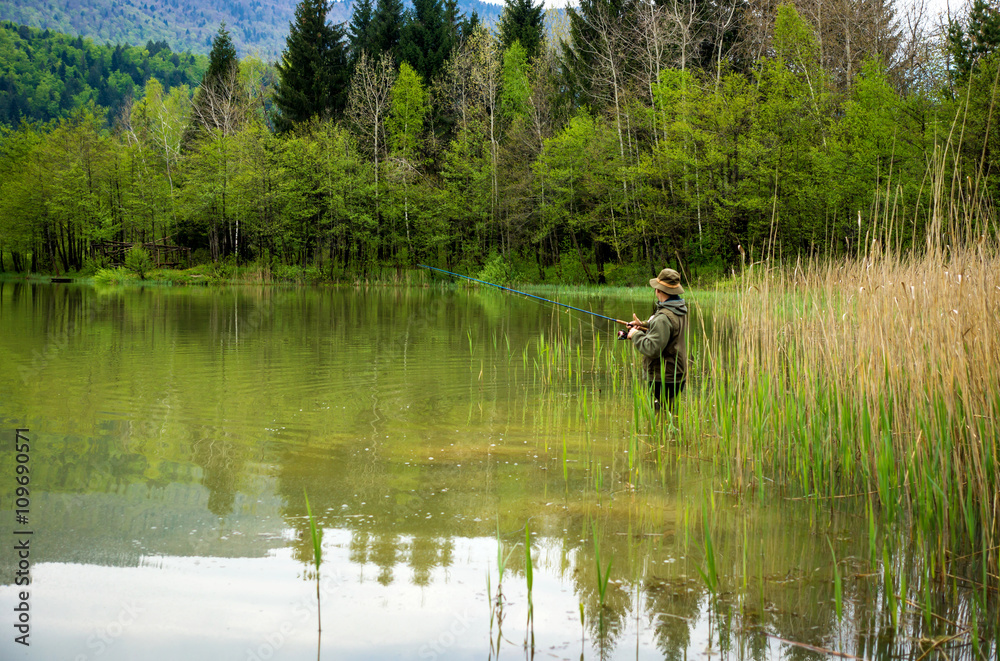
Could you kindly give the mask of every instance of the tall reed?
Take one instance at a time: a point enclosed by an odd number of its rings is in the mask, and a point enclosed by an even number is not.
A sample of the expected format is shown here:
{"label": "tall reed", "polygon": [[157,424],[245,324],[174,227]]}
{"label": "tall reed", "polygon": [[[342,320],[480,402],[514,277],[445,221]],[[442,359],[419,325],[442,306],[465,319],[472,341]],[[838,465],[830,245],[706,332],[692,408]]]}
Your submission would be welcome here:
{"label": "tall reed", "polygon": [[697,441],[719,466],[735,491],[759,487],[765,473],[785,488],[816,499],[867,497],[886,519],[916,525],[937,565],[929,569],[943,581],[949,555],[977,554],[992,585],[999,588],[1000,504],[1000,430],[997,425],[1000,409],[1000,247],[995,234],[944,225],[936,216],[924,245],[905,252],[895,248],[891,226],[869,236],[863,252],[837,260],[799,260],[788,266],[747,257],[740,277],[735,343],[726,347],[707,339],[712,354],[701,377],[714,385],[687,401],[694,417],[710,423],[709,433]]}

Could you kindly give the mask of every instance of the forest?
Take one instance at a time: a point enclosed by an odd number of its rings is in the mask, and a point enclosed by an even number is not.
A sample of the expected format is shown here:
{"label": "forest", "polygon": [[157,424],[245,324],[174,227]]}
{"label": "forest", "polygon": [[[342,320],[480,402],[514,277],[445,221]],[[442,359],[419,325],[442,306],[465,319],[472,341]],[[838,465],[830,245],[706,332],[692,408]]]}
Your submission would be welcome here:
{"label": "forest", "polygon": [[[189,88],[157,69],[113,116],[101,98],[82,104],[68,117],[5,127],[0,137],[0,268],[21,272],[90,273],[109,264],[93,247],[101,242],[168,243],[190,249],[190,261],[306,273],[309,278],[342,281],[383,277],[422,262],[479,272],[504,281],[637,283],[669,263],[699,277],[721,277],[749,252],[765,250],[781,258],[851,254],[877,235],[901,251],[920,244],[933,218],[966,213],[945,231],[963,235],[995,230],[1000,142],[998,99],[1000,10],[983,0],[975,0],[950,22],[935,24],[921,6],[904,11],[890,0],[825,2],[585,0],[564,14],[547,16],[530,0],[509,0],[495,29],[459,13],[454,3],[419,0],[407,11],[398,0],[356,2],[349,25],[331,24],[326,0],[301,1],[280,62],[272,66],[252,56],[238,57],[226,26],[219,27],[200,85]],[[86,60],[64,65],[91,71]]]}
{"label": "forest", "polygon": [[[0,18],[35,28],[92,39],[99,43],[141,44],[148,42],[166,42],[176,51],[189,51],[194,54],[207,55],[219,24],[227,23],[233,42],[241,53],[254,55],[270,61],[280,57],[297,0],[248,0],[63,0],[0,0]],[[491,21],[499,16],[500,6],[479,0],[458,0],[462,10],[468,13],[476,11],[483,20]],[[328,17],[332,23],[340,23],[350,19],[353,0],[331,1]]]}
{"label": "forest", "polygon": [[155,77],[166,90],[178,86],[197,87],[207,67],[207,57],[173,52],[166,42],[148,42],[144,48],[125,46],[99,46],[89,40],[3,21],[0,25],[0,62],[4,63],[0,75],[0,125],[15,126],[24,120],[45,122],[68,116],[90,104],[107,109],[114,115],[126,104],[141,95],[146,83]]}

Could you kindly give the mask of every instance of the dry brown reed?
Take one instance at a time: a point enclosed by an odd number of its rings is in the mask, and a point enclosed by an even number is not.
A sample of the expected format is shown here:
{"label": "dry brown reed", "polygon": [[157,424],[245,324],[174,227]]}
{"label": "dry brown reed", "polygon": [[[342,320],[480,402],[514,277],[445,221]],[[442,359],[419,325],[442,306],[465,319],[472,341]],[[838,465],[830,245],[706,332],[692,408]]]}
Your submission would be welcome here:
{"label": "dry brown reed", "polygon": [[694,402],[703,417],[715,418],[713,450],[736,490],[758,485],[764,474],[785,485],[798,485],[805,494],[825,498],[861,493],[872,497],[890,520],[900,517],[915,525],[943,576],[948,558],[971,551],[983,561],[983,579],[999,587],[997,546],[1000,542],[1000,333],[1000,247],[995,234],[944,225],[935,217],[922,248],[900,252],[885,235],[868,241],[862,254],[837,260],[798,260],[792,268],[766,260],[746,265],[740,281],[737,342],[731,349],[715,344],[702,396]]}

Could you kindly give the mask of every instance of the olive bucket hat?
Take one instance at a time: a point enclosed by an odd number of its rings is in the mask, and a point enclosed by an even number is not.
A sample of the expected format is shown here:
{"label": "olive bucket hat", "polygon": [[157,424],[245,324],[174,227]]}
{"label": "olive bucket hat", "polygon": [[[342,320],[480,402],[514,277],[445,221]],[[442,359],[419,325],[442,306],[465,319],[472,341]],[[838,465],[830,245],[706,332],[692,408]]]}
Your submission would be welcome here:
{"label": "olive bucket hat", "polygon": [[680,284],[680,274],[676,271],[669,268],[665,268],[660,272],[656,278],[649,281],[651,287],[670,295],[678,295],[683,294],[684,290]]}

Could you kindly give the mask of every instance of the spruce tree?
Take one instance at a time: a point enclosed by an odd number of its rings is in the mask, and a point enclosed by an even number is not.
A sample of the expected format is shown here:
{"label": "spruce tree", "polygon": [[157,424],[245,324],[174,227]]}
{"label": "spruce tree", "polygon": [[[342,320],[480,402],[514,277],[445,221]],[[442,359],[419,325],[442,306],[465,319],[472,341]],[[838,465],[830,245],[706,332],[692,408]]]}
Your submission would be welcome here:
{"label": "spruce tree", "polygon": [[377,0],[375,11],[372,22],[371,56],[376,58],[385,53],[391,56],[394,62],[400,62],[400,43],[404,17],[402,0]]}
{"label": "spruce tree", "polygon": [[424,81],[431,81],[443,67],[456,40],[455,31],[452,26],[448,24],[446,11],[440,0],[413,0],[413,11],[409,13],[401,35],[400,52],[400,60],[409,63]]}
{"label": "spruce tree", "polygon": [[209,64],[203,79],[203,84],[214,83],[221,80],[233,70],[238,70],[239,62],[234,44],[233,44],[230,32],[226,29],[226,23],[222,22],[216,36],[213,40],[209,60]]}
{"label": "spruce tree", "polygon": [[372,55],[373,24],[374,12],[371,0],[358,0],[353,7],[350,24],[347,29],[348,47],[348,56],[352,70],[360,58],[362,51]]}
{"label": "spruce tree", "polygon": [[989,55],[1000,50],[1000,10],[985,0],[974,0],[964,27],[959,21],[950,21],[947,34],[948,49],[953,59],[953,68],[956,79],[960,81],[966,80],[978,62]]}
{"label": "spruce tree", "polygon": [[296,7],[295,20],[291,25],[281,63],[277,65],[279,79],[273,99],[280,113],[275,117],[277,130],[284,132],[291,129],[294,125],[316,117],[325,118],[339,116],[346,106],[349,77],[344,30],[340,26],[327,23],[329,0],[302,0]]}
{"label": "spruce tree", "polygon": [[535,59],[541,50],[544,31],[544,6],[541,1],[536,5],[530,0],[505,0],[505,5],[500,21],[499,38],[502,51],[506,51],[515,41],[519,41],[529,60]]}

